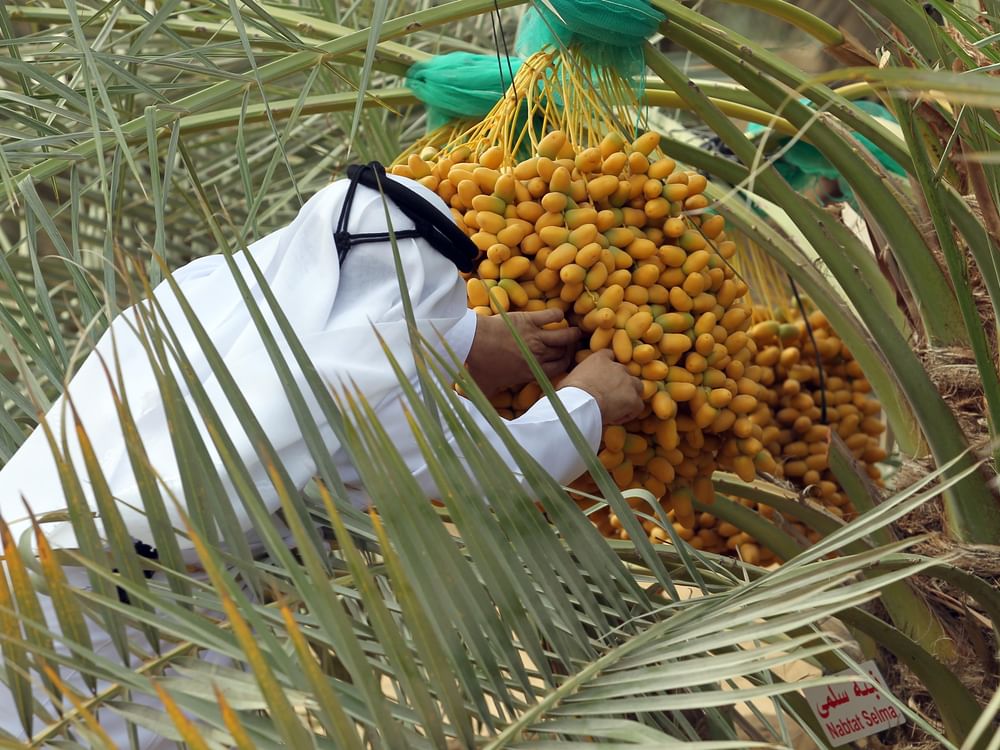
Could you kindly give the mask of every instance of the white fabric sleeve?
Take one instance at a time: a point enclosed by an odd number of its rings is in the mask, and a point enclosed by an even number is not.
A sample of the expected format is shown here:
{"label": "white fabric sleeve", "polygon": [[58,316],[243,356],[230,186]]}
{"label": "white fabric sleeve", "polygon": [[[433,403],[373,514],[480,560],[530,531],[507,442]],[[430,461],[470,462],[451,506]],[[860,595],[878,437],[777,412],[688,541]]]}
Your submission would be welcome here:
{"label": "white fabric sleeve", "polygon": [[[582,475],[586,469],[586,464],[571,442],[549,398],[542,398],[523,415],[513,420],[506,420],[506,425],[520,446],[527,450],[557,482],[566,485]],[[581,388],[569,387],[558,390],[556,394],[585,438],[592,452],[596,452],[602,436],[602,421],[600,409],[595,398]],[[516,470],[516,465],[500,439],[490,430],[486,433],[509,467]],[[486,421],[470,401],[463,404],[485,425]]]}
{"label": "white fabric sleeve", "polygon": [[478,315],[470,308],[461,319],[452,326],[445,338],[450,348],[463,363],[468,357],[473,344],[477,329]]}
{"label": "white fabric sleeve", "polygon": [[[504,420],[513,438],[560,484],[567,485],[585,472],[586,464],[572,443],[552,404],[546,397],[537,402],[523,415],[513,420]],[[591,450],[596,452],[602,435],[602,422],[600,410],[594,397],[579,388],[570,387],[557,390],[558,397],[585,438]],[[520,469],[501,439],[472,401],[462,398],[461,403],[508,467],[520,478]],[[426,465],[422,463],[413,473],[428,497],[435,498],[440,494]],[[462,455],[453,436],[449,436],[449,442],[457,454]]]}

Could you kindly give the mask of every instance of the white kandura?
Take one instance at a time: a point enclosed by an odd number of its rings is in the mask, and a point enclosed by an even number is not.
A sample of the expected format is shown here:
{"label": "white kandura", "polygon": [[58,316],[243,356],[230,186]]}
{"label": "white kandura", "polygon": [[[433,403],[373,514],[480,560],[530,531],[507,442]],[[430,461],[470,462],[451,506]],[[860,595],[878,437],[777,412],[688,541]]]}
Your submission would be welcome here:
{"label": "white kandura", "polygon": [[[340,180],[319,191],[304,205],[292,223],[248,247],[294,330],[321,375],[329,384],[357,383],[426,493],[433,497],[435,486],[402,412],[402,391],[374,332],[384,339],[412,383],[418,385],[391,246],[387,241],[355,245],[340,268],[333,235],[349,181]],[[112,369],[115,356],[120,361],[129,403],[151,463],[169,489],[182,498],[181,480],[159,391],[147,354],[129,323],[138,316],[133,308],[120,314],[67,387],[132,537],[153,544],[132,470],[100,355]],[[317,471],[277,375],[223,256],[202,257],[174,272],[174,279],[206,330],[297,486],[303,487]],[[465,285],[451,261],[422,239],[399,239],[397,243],[418,327],[428,340],[440,346],[440,338],[462,359],[469,353],[476,330],[476,315],[466,307]],[[28,526],[22,495],[37,516],[66,508],[62,488],[46,437],[41,429],[35,431],[0,472],[0,514],[11,526],[16,540]],[[194,369],[269,508],[276,511],[280,504],[267,472],[223,392],[170,286],[164,281],[154,292]],[[549,402],[543,399],[522,417],[507,423],[516,438],[559,482],[569,482],[585,470],[584,462],[571,447]],[[233,257],[281,346],[345,482],[356,487],[359,477],[323,416],[281,334],[242,252]],[[347,228],[352,234],[386,232],[384,201],[379,193],[359,184]],[[600,438],[601,416],[595,400],[581,389],[562,388],[559,396],[595,450]],[[68,410],[60,397],[46,416],[57,436],[66,418],[69,453],[82,479],[87,474]],[[245,531],[252,525],[236,495],[179,373],[177,377]],[[69,522],[45,524],[46,535],[57,548],[77,546]],[[417,192],[450,218],[446,204],[423,185],[400,177],[391,177]],[[512,468],[515,462],[471,402],[464,402]],[[389,213],[396,232],[414,228],[412,222],[390,201]],[[369,502],[360,490],[351,500],[361,508]]]}
{"label": "white kandura", "polygon": [[[362,390],[427,496],[435,496],[435,485],[403,414],[402,390],[375,334],[380,333],[410,380],[419,390],[391,246],[387,241],[355,245],[340,268],[333,234],[349,182],[343,179],[321,190],[304,205],[292,223],[248,247],[319,374],[332,385],[354,382]],[[109,364],[120,360],[128,399],[150,461],[171,492],[184,496],[161,396],[148,357],[129,323],[137,318],[134,308],[121,313],[67,386],[132,538],[149,544],[153,542],[100,356]],[[212,340],[297,486],[304,487],[317,470],[267,352],[223,256],[203,257],[174,272],[174,278]],[[452,262],[422,239],[401,239],[397,242],[419,331],[443,350],[442,339],[463,360],[472,348],[477,316],[466,307],[465,285]],[[0,512],[17,540],[29,527],[22,495],[37,515],[64,510],[66,502],[46,436],[37,428],[0,472]],[[161,283],[154,292],[269,509],[277,511],[280,503],[265,469],[212,371],[169,284]],[[507,426],[517,441],[558,481],[567,483],[586,470],[549,402],[545,398]],[[359,485],[358,474],[327,424],[272,316],[242,252],[234,260],[280,344],[343,480],[354,488],[351,500],[361,508],[370,503]],[[594,398],[578,388],[563,388],[558,396],[595,451],[601,435],[601,413]],[[348,228],[351,233],[385,233],[385,205],[380,193],[358,185]],[[252,524],[233,490],[187,389],[183,393],[208,445],[242,528],[249,532]],[[58,520],[43,527],[54,547],[77,547],[70,523]],[[470,401],[462,402],[512,470],[517,467],[500,439]],[[100,721],[118,747],[129,747],[126,722],[105,709]],[[95,653],[118,662],[109,634],[94,622],[88,627]],[[80,478],[88,477],[71,420],[67,425],[69,452]],[[0,730],[24,738],[17,710],[0,710]],[[140,748],[160,750],[176,745],[140,727]],[[72,419],[61,397],[46,416],[58,436],[64,419]],[[415,190],[451,218],[444,201],[416,182],[391,176]],[[390,202],[391,225],[398,231],[412,229],[414,224]],[[60,632],[50,597],[38,597],[50,630]],[[66,571],[73,587],[88,588],[86,570],[71,568]],[[78,673],[63,674],[62,679],[80,693],[89,692]],[[0,668],[0,707],[15,705]],[[132,699],[162,711],[155,698],[135,694]],[[178,536],[178,541],[194,563],[190,541]],[[35,697],[50,712],[52,703],[38,690]],[[91,507],[97,508],[88,483],[84,485]],[[218,661],[218,654],[207,653],[201,658]]]}

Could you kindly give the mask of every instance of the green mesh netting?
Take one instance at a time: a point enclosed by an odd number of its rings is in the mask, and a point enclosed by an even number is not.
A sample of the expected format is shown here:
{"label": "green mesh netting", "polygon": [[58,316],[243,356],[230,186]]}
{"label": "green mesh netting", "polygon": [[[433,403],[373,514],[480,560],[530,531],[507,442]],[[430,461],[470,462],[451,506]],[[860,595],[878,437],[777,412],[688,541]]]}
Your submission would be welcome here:
{"label": "green mesh netting", "polygon": [[[795,191],[802,193],[811,192],[822,178],[836,181],[844,198],[857,210],[858,206],[852,189],[836,168],[832,165],[820,151],[810,144],[800,140],[787,150],[775,163],[775,167]],[[853,132],[852,134],[885,169],[891,175],[902,177],[906,175],[905,170],[883,150],[863,135]],[[878,103],[856,100],[855,105],[869,114],[886,121],[895,123],[896,121],[888,110]],[[752,122],[746,130],[750,136],[759,136],[765,131],[765,127]],[[780,147],[789,141],[788,136],[772,136],[768,140]],[[802,99],[802,104],[811,105],[809,99]]]}
{"label": "green mesh netting", "polygon": [[434,57],[415,64],[407,71],[406,84],[426,106],[428,113],[428,129],[433,130],[456,118],[479,119],[486,115],[502,97],[505,91],[511,84],[511,72],[516,75],[523,61],[516,58],[505,58],[498,62],[497,56],[482,55],[463,52],[454,52]]}
{"label": "green mesh netting", "polygon": [[[576,42],[583,47],[591,61],[600,66],[612,67],[625,77],[641,75],[644,68],[642,46],[644,41],[655,32],[659,24],[665,20],[665,16],[650,6],[648,0],[547,0],[544,6],[540,1],[527,10],[520,24],[515,44],[515,53],[521,57],[526,57],[547,47],[565,47]],[[555,13],[546,5],[551,5]]]}

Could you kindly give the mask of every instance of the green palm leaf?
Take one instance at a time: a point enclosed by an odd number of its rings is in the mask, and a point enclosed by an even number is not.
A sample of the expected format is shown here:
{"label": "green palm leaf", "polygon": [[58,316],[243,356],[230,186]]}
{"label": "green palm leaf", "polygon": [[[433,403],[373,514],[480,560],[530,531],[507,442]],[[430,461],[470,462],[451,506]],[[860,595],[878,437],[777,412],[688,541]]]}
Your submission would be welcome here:
{"label": "green palm leaf", "polygon": [[[991,357],[968,297],[967,273],[981,274],[991,308],[1000,306],[994,259],[1000,235],[967,204],[947,152],[963,146],[981,157],[980,204],[1000,201],[995,110],[1000,94],[988,73],[1000,60],[995,41],[963,8],[941,4],[953,31],[936,30],[909,4],[868,1],[908,34],[914,48],[895,47],[888,68],[848,71],[894,101],[929,93],[962,107],[932,106],[955,133],[941,153],[913,159],[918,128],[899,140],[829,85],[674,0],[655,0],[670,16],[664,34],[741,84],[690,89],[682,70],[654,54],[650,101],[669,93],[727,140],[743,163],[729,162],[671,140],[670,153],[744,189],[748,205],[713,187],[730,222],[767,247],[828,314],[870,376],[907,451],[931,443],[940,467],[838,530],[782,494],[725,481],[726,490],[801,516],[826,537],[772,572],[676,545],[648,544],[627,500],[593,456],[588,462],[604,502],[628,525],[632,542],[605,542],[574,502],[513,439],[458,361],[413,335],[420,383],[400,382],[410,421],[444,507],[430,506],[361,391],[332,389],[310,362],[270,289],[255,304],[242,274],[233,274],[318,470],[310,487],[297,487],[209,337],[181,304],[228,403],[270,474],[296,553],[272,516],[183,349],[157,304],[141,306],[135,325],[168,413],[182,490],[172,495],[151,464],[124,388],[129,362],[103,363],[159,561],[136,561],[115,499],[84,431],[82,470],[66,457],[75,415],[41,426],[56,457],[68,511],[15,540],[0,522],[6,563],[0,578],[0,676],[35,741],[106,747],[99,722],[114,716],[194,747],[578,747],[777,747],[789,744],[790,725],[827,746],[797,690],[843,678],[786,683],[780,668],[804,660],[832,673],[854,665],[840,643],[817,626],[831,615],[878,639],[927,683],[939,706],[945,732],[899,703],[913,723],[946,747],[993,748],[997,700],[985,707],[897,621],[890,625],[863,608],[911,575],[940,576],[997,612],[990,585],[950,563],[910,553],[916,538],[894,543],[887,530],[900,518],[945,491],[953,529],[972,538],[995,531],[992,495],[948,409],[908,345],[911,332],[949,341],[972,341],[981,363]],[[0,226],[1,455],[10,457],[120,308],[163,282],[179,291],[168,269],[220,250],[228,263],[256,237],[283,223],[352,158],[389,160],[413,140],[422,124],[414,96],[397,81],[411,62],[451,49],[490,51],[490,1],[273,4],[253,2],[92,3],[0,5],[5,55],[0,56],[0,184],[18,219]],[[863,246],[788,187],[725,116],[735,103],[800,134],[842,169],[886,236],[908,286],[936,296],[916,317],[891,304],[892,290]],[[353,508],[318,427],[329,423],[379,509],[373,518]],[[739,0],[839,48],[847,43],[839,30],[782,0]],[[864,134],[915,178],[890,200],[848,131]],[[518,464],[516,477],[449,387],[456,381],[482,411]],[[933,226],[956,236],[943,269],[916,212],[932,191]],[[71,521],[81,549],[69,554],[32,539],[54,520]],[[774,201],[796,227],[763,223],[750,207],[757,193]],[[831,268],[838,285],[803,260],[802,241]],[[757,719],[759,738],[744,739],[736,708]],[[989,413],[997,411],[995,373],[983,367]],[[252,548],[236,510],[244,511],[267,556]],[[87,629],[110,633],[110,649],[99,650]],[[587,448],[563,410],[571,444]],[[63,694],[61,715],[40,702]],[[189,572],[192,542],[204,575]],[[808,95],[824,116],[796,102]],[[84,498],[91,489],[101,524]]]}

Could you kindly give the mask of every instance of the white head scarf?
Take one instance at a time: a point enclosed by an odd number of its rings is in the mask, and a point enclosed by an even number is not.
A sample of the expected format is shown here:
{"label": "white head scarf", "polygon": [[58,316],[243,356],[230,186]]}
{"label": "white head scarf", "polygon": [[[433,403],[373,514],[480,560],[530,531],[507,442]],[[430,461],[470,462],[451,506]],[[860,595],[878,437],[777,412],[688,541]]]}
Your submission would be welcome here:
{"label": "white head scarf", "polygon": [[[374,333],[380,333],[413,383],[415,371],[391,245],[387,241],[354,245],[341,268],[333,238],[348,182],[341,179],[318,192],[302,208],[292,223],[254,243],[248,248],[319,373],[333,386],[356,382],[373,406],[400,395],[399,385]],[[131,409],[153,467],[171,490],[181,497],[181,482],[159,390],[145,352],[127,322],[137,314],[130,309],[117,318],[67,387],[133,538],[151,544],[152,537],[145,516],[128,505],[142,507],[107,380],[96,353],[110,364],[118,353]],[[304,486],[315,469],[275,370],[223,256],[196,259],[173,275],[295,481]],[[468,318],[464,285],[453,263],[423,239],[400,239],[397,243],[418,328],[433,342]],[[38,428],[0,472],[0,512],[16,535],[27,529],[22,494],[36,515],[65,509],[65,499],[46,438]],[[154,291],[185,352],[264,497],[275,497],[268,476],[216,379],[170,287],[164,282]],[[300,385],[332,453],[339,448],[283,339],[242,252],[233,257]],[[351,234],[386,232],[385,207],[379,192],[358,185],[348,227]],[[43,527],[54,546],[76,547],[71,524],[60,522]],[[414,181],[391,177],[417,192],[450,218],[449,209],[438,196]],[[70,421],[67,429],[71,456],[82,480],[88,477]],[[395,232],[414,228],[413,223],[390,201],[389,214]],[[61,397],[46,416],[58,436],[66,408]],[[177,377],[221,473],[225,473],[178,372]],[[240,503],[234,499],[233,506],[245,529],[251,525]]]}

